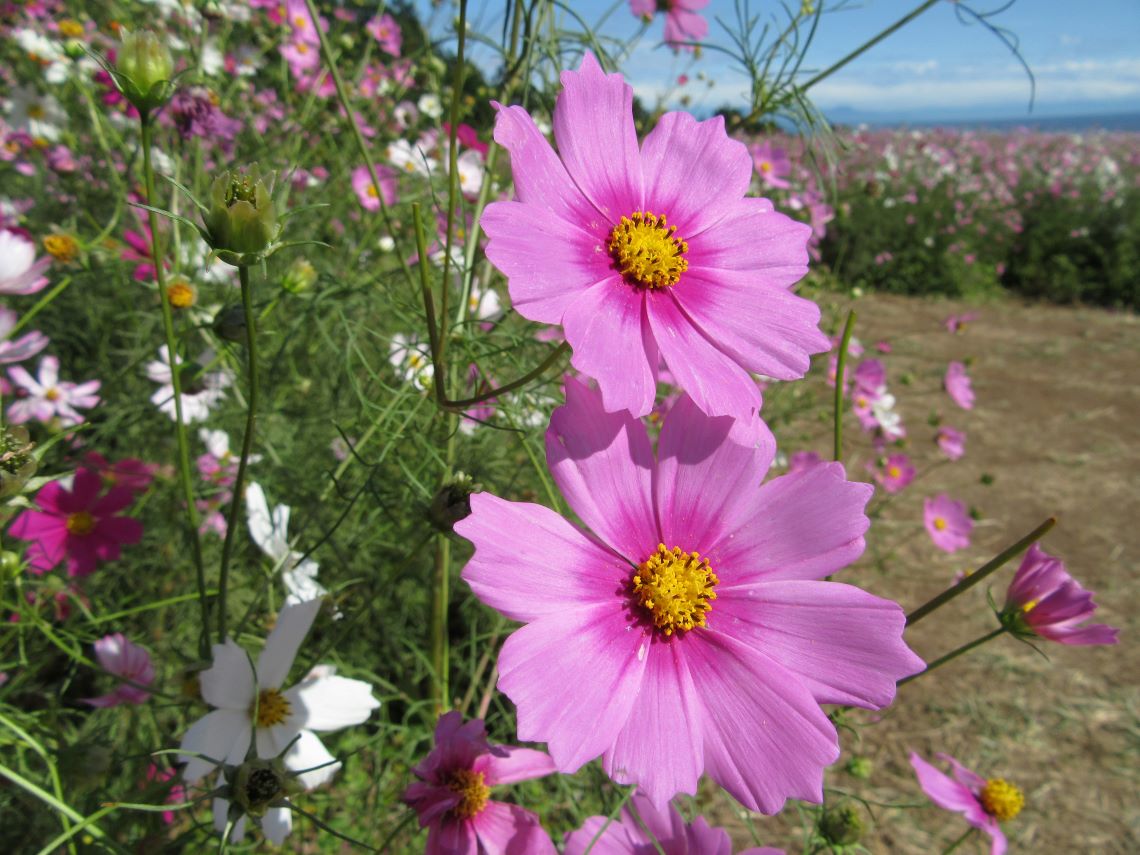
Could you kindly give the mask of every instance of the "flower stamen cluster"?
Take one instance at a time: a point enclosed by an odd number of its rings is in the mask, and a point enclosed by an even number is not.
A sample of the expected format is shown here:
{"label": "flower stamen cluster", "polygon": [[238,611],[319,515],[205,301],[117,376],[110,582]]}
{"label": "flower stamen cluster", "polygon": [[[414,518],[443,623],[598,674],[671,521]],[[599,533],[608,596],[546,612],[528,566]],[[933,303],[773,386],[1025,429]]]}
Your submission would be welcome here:
{"label": "flower stamen cluster", "polygon": [[282,723],[288,719],[292,712],[291,705],[279,689],[268,688],[259,691],[255,709],[252,713],[252,717],[258,727],[271,727]]}
{"label": "flower stamen cluster", "polygon": [[491,789],[485,782],[485,774],[469,769],[455,769],[446,776],[445,786],[460,797],[460,802],[450,811],[457,817],[463,819],[470,819],[476,816],[484,810],[490,798]]}
{"label": "flower stamen cluster", "polygon": [[996,778],[988,780],[979,795],[979,799],[985,811],[999,821],[1007,821],[1017,816],[1024,804],[1024,796],[1019,788],[1003,779]]}
{"label": "flower stamen cluster", "polygon": [[712,571],[708,561],[695,552],[683,552],[678,546],[668,550],[664,544],[659,544],[655,553],[640,565],[632,580],[632,591],[638,602],[649,614],[655,627],[668,637],[676,631],[686,631],[706,625],[707,615],[716,596],[713,588],[720,582]]}
{"label": "flower stamen cluster", "polygon": [[688,243],[675,236],[678,227],[667,225],[666,216],[637,211],[627,217],[623,216],[611,233],[607,247],[617,267],[628,283],[654,289],[666,288],[676,284],[688,267],[688,262],[683,256],[688,250]]}

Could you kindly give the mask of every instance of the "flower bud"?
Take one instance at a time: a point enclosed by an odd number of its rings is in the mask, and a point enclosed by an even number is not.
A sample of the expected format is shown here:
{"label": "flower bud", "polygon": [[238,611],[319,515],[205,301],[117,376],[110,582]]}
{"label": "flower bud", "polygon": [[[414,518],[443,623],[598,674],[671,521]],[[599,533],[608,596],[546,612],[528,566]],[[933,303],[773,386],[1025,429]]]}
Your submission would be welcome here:
{"label": "flower bud", "polygon": [[173,60],[169,50],[159,37],[148,30],[140,30],[130,34],[124,30],[121,45],[117,54],[116,69],[119,76],[118,82],[124,94],[140,112],[146,112],[163,105],[169,98],[172,88],[170,82],[173,75]]}
{"label": "flower bud", "polygon": [[865,780],[869,779],[873,772],[873,765],[871,759],[864,757],[852,757],[847,761],[845,769],[847,773],[858,779]]}
{"label": "flower bud", "polygon": [[303,258],[296,258],[287,269],[282,282],[282,287],[290,293],[297,294],[309,289],[317,281],[318,275],[312,264]]}
{"label": "flower bud", "polygon": [[233,305],[219,311],[215,317],[212,325],[215,333],[221,338],[235,343],[244,344],[247,337],[245,311],[241,305]]}
{"label": "flower bud", "polygon": [[478,490],[479,486],[473,483],[471,477],[459,471],[456,476],[438,490],[433,498],[429,512],[429,517],[433,525],[440,531],[450,532],[455,524],[471,514],[470,495]]}
{"label": "flower bud", "polygon": [[209,242],[223,260],[236,266],[244,266],[254,263],[276,238],[279,231],[275,203],[255,163],[243,169],[229,170],[218,176],[211,185],[208,211],[204,218]]}
{"label": "flower bud", "polygon": [[276,758],[271,760],[257,759],[247,760],[238,767],[231,784],[233,799],[245,814],[257,818],[262,817],[270,807],[286,798],[298,789],[297,785],[284,767],[280,759]]}
{"label": "flower bud", "polygon": [[832,808],[827,810],[820,822],[820,831],[829,843],[840,846],[854,844],[859,841],[865,829],[863,821],[857,808],[852,804],[843,804],[836,808]]}
{"label": "flower bud", "polygon": [[27,430],[21,426],[3,427],[0,433],[0,499],[5,499],[20,492],[37,469],[37,462],[31,453],[35,444],[30,442]]}

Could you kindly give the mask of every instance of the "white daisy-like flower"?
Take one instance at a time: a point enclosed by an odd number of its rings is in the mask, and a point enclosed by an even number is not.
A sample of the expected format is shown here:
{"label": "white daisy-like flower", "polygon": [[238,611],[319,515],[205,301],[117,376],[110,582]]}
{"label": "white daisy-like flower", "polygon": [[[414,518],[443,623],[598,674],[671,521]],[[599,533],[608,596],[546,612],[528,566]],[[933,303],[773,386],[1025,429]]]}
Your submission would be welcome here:
{"label": "white daisy-like flower", "polygon": [[397,169],[409,174],[417,174],[429,178],[437,165],[433,156],[435,147],[428,138],[424,137],[414,144],[404,139],[397,140],[387,146],[386,152],[389,163]]}
{"label": "white daisy-like flower", "polygon": [[55,142],[59,140],[63,128],[67,123],[67,114],[57,100],[51,95],[41,94],[26,86],[17,86],[11,90],[6,107],[9,123],[12,129],[25,132],[34,139]]}
{"label": "white daisy-like flower", "polygon": [[427,93],[420,98],[417,104],[420,113],[434,120],[440,118],[443,112],[443,108],[440,98],[436,95],[432,93]]}
{"label": "white daisy-like flower", "polygon": [[468,149],[457,157],[457,168],[460,190],[466,198],[473,199],[478,196],[484,179],[485,171],[483,158],[480,152],[474,149]]}
{"label": "white daisy-like flower", "polygon": [[429,389],[435,374],[427,344],[421,343],[417,337],[403,334],[395,334],[391,342],[389,359],[390,363],[404,380],[412,383],[414,387],[422,391]]}
{"label": "white daisy-like flower", "polygon": [[[368,683],[331,674],[305,679],[288,689],[281,688],[321,606],[320,599],[284,607],[254,666],[248,653],[231,639],[213,646],[213,665],[198,676],[202,698],[214,709],[194,723],[181,740],[179,761],[187,763],[181,774],[187,783],[196,784],[222,764],[241,765],[252,744],[259,759],[271,759],[283,755],[283,762],[304,788],[311,789],[330,780],[342,765],[330,754],[314,731],[333,731],[364,722],[379,705]],[[260,822],[265,835],[278,844],[291,830],[292,820],[289,808],[270,808]],[[215,825],[221,815],[223,829],[228,805],[223,799],[215,799]],[[236,843],[244,832],[244,822],[238,822],[229,838]]]}
{"label": "white daisy-like flower", "polygon": [[246,489],[245,496],[250,535],[254,542],[263,553],[282,568],[282,580],[288,592],[285,604],[290,605],[322,598],[329,592],[316,579],[319,569],[318,563],[290,547],[288,539],[288,524],[291,511],[288,505],[279,504],[270,511],[263,488],[257,482],[250,482]]}
{"label": "white daisy-like flower", "polygon": [[[182,357],[176,356],[176,368],[181,371],[182,387],[181,401],[184,420],[189,423],[206,420],[213,409],[225,396],[225,390],[233,381],[232,375],[226,370],[210,372],[202,371],[186,372],[187,363]],[[163,344],[159,349],[159,359],[148,363],[145,368],[149,379],[161,385],[151,396],[151,402],[172,419],[177,417],[170,357],[167,347]],[[207,351],[196,360],[199,367],[209,364],[214,356]]]}
{"label": "white daisy-like flower", "polygon": [[883,392],[878,398],[871,402],[871,409],[875,419],[878,423],[884,437],[888,440],[895,440],[905,436],[905,430],[902,424],[902,417],[894,408],[896,401],[894,396],[886,392],[883,386]]}

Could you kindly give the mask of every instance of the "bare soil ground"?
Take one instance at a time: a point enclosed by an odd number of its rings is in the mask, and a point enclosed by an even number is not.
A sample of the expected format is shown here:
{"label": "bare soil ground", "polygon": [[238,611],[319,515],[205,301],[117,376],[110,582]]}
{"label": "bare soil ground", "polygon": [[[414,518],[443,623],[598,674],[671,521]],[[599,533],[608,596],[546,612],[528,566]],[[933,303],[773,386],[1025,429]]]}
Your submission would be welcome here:
{"label": "bare soil ground", "polygon": [[[899,601],[909,611],[946,587],[958,571],[976,568],[1053,514],[1060,522],[1045,540],[1045,550],[1063,559],[1072,575],[1097,594],[1097,620],[1121,628],[1121,643],[1114,647],[1068,647],[1041,640],[1040,652],[1004,636],[902,689],[894,706],[880,715],[859,714],[865,737],[861,745],[844,735],[844,753],[869,757],[875,772],[863,783],[838,770],[828,783],[883,805],[926,803],[906,759],[913,749],[931,761],[935,752],[948,752],[985,777],[1003,777],[1020,785],[1027,798],[1022,815],[1005,824],[1012,853],[1140,853],[1140,664],[1133,650],[1138,627],[1136,583],[1140,562],[1140,323],[1136,315],[1004,301],[981,306],[978,319],[956,336],[944,330],[944,318],[973,308],[960,303],[871,295],[859,301],[856,334],[868,348],[879,339],[891,342],[887,378],[909,431],[909,452],[922,466],[938,460],[927,419],[936,414],[969,434],[965,458],[934,468],[888,505],[872,532],[866,557],[842,578]],[[928,661],[996,627],[983,588],[1000,604],[1017,562],[907,631],[909,644]],[[862,841],[874,853],[940,853],[968,827],[960,817],[931,806],[905,809],[873,805],[873,831]],[[966,502],[982,514],[969,548],[951,555],[935,550],[921,526],[923,497],[942,492]],[[967,357],[977,399],[973,411],[960,410],[936,387],[948,361]],[[795,811],[755,824],[774,845],[790,845]],[[865,441],[852,436],[849,470],[855,478],[869,456]],[[989,852],[989,839],[975,834],[957,853]],[[907,373],[915,379],[909,388],[899,382]],[[983,472],[995,478],[989,487],[982,483]]]}

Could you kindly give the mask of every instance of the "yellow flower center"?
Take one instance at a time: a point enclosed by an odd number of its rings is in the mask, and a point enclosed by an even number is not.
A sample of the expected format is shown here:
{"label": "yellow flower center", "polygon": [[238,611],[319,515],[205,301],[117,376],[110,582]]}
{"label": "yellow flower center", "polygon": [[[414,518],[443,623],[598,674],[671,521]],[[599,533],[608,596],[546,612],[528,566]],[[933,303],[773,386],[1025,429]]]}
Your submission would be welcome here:
{"label": "yellow flower center", "polygon": [[96,520],[93,515],[86,511],[81,511],[68,515],[66,522],[66,527],[69,534],[80,536],[85,536],[90,534],[95,528],[96,524]]}
{"label": "yellow flower center", "polygon": [[61,394],[57,387],[54,386],[47,389],[44,394],[45,399],[52,402],[59,400]]}
{"label": "yellow flower center", "polygon": [[688,251],[688,244],[675,236],[676,226],[668,226],[665,215],[658,216],[650,212],[635,212],[628,217],[623,216],[619,224],[612,231],[607,245],[612,258],[627,281],[649,288],[663,288],[675,285],[688,267],[688,262],[682,255]]}
{"label": "yellow flower center", "polygon": [[668,550],[664,544],[659,544],[656,551],[640,565],[632,579],[632,591],[638,602],[649,614],[655,626],[669,637],[677,630],[686,631],[706,625],[706,616],[716,595],[713,589],[719,581],[711,569],[708,561],[695,552],[683,552],[678,546]]}
{"label": "yellow flower center", "polygon": [[1020,812],[1024,805],[1024,797],[1019,788],[1003,779],[988,779],[979,796],[981,802],[986,812],[1000,821],[1006,821],[1012,819]]}
{"label": "yellow flower center", "polygon": [[460,801],[450,812],[461,819],[470,819],[479,814],[485,808],[490,796],[490,789],[485,783],[483,773],[465,769],[460,769],[452,772],[445,777],[445,785],[453,792],[460,796]]}
{"label": "yellow flower center", "polygon": [[250,711],[254,716],[257,727],[270,727],[284,722],[291,714],[291,705],[278,689],[263,689],[259,693],[255,710]]}
{"label": "yellow flower center", "polygon": [[1039,601],[1037,600],[1030,600],[1022,606],[1022,613],[1028,613],[1038,605]]}
{"label": "yellow flower center", "polygon": [[176,280],[167,287],[167,293],[170,304],[175,308],[182,309],[193,306],[196,302],[196,292],[193,286],[188,282],[184,280]]}
{"label": "yellow flower center", "polygon": [[760,162],[760,171],[766,174],[772,171],[773,167],[771,163],[767,161]]}
{"label": "yellow flower center", "polygon": [[366,192],[369,197],[374,199],[379,198],[379,194],[375,185],[376,184],[369,184]]}
{"label": "yellow flower center", "polygon": [[889,477],[897,479],[901,476],[901,469],[897,466],[892,465],[888,468],[887,473]]}
{"label": "yellow flower center", "polygon": [[83,25],[73,19],[64,19],[59,22],[58,27],[60,34],[67,38],[78,38],[84,34]]}
{"label": "yellow flower center", "polygon": [[70,262],[78,255],[78,244],[71,236],[63,234],[53,234],[44,238],[43,243],[44,249],[54,258],[62,262]]}
{"label": "yellow flower center", "polygon": [[39,120],[44,118],[46,114],[45,108],[38,104],[28,105],[26,111],[26,115],[30,118]]}
{"label": "yellow flower center", "polygon": [[309,49],[307,44],[303,42],[300,42],[295,45],[295,48],[299,54],[303,55],[307,53]]}
{"label": "yellow flower center", "polygon": [[946,529],[948,525],[945,519],[941,517],[934,517],[933,524],[934,528],[938,531],[942,531]]}

